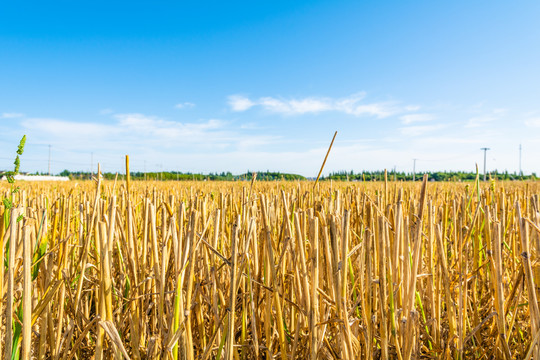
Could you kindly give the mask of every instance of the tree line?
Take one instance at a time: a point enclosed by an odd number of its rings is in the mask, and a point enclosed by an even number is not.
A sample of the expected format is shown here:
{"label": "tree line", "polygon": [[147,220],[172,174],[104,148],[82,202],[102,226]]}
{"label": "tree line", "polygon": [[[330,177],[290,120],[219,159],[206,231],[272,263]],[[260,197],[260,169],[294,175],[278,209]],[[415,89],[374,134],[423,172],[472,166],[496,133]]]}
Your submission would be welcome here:
{"label": "tree line", "polygon": [[[212,173],[207,174],[186,172],[170,171],[162,172],[130,172],[130,179],[135,181],[140,180],[173,181],[230,181],[234,181],[251,180],[254,172],[248,171],[242,174],[234,175],[230,172]],[[256,177],[257,181],[300,180],[307,180],[303,175],[267,171],[265,172],[256,172]],[[58,175],[67,176],[73,179],[86,179],[91,177],[92,173],[79,171],[73,172],[65,170]],[[102,173],[103,179],[113,180],[117,177],[117,173],[106,172]],[[119,179],[123,179],[124,175],[119,175]]]}
{"label": "tree line", "polygon": [[[254,173],[258,181],[279,181],[314,180],[314,178],[309,178],[296,174],[269,171],[259,172],[253,172],[249,170],[242,174],[235,175],[230,172],[212,173],[207,174],[187,172],[172,171],[156,172],[130,172],[130,180],[179,181],[251,181]],[[321,177],[319,181],[384,181],[384,170],[378,170],[376,171],[364,171],[360,172],[348,171],[342,171],[332,172],[326,176]],[[474,181],[477,175],[476,172],[454,171],[439,171],[435,172],[427,172],[428,178],[432,181]],[[488,179],[503,180],[537,180],[537,175],[533,173],[527,175],[495,170],[491,172],[487,175]],[[414,173],[387,171],[387,176],[389,181],[421,181],[424,172]],[[64,170],[57,175],[66,176],[72,179],[90,179],[93,174],[89,172]],[[104,179],[113,180],[118,176],[120,180],[124,179],[125,175],[111,172],[104,172],[102,175]],[[45,172],[37,175],[47,175]],[[483,174],[480,174],[480,178],[483,179]]]}
{"label": "tree line", "polygon": [[[385,170],[379,171],[367,171],[356,173],[352,171],[340,171],[331,173],[323,179],[325,180],[346,181],[384,181]],[[429,179],[433,181],[475,181],[477,174],[476,172],[454,171],[440,171],[436,172],[427,172]],[[515,173],[509,173],[508,171],[500,172],[496,170],[487,174],[487,179],[506,180],[537,180],[536,174],[522,175]],[[411,173],[401,172],[387,171],[387,176],[389,181],[421,181],[424,172]],[[483,174],[480,174],[480,178],[483,179]]]}

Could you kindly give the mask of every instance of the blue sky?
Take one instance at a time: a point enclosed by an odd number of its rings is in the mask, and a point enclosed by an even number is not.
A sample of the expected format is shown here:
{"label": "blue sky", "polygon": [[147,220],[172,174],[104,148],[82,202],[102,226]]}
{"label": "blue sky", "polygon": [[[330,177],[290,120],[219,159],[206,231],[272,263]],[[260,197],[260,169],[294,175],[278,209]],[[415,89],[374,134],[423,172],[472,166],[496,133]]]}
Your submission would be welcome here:
{"label": "blue sky", "polygon": [[21,163],[21,171],[47,171],[49,144],[51,148],[51,169],[55,174],[65,169],[87,171],[99,161],[105,171],[123,172],[123,156],[129,153],[133,171],[179,170],[197,172],[272,170],[315,176],[334,132],[339,131],[325,171],[393,169],[410,172],[415,158],[417,170],[474,170],[475,164],[483,165],[482,146],[491,148],[487,157],[488,169],[519,171],[519,144],[523,147],[522,171],[540,173],[540,58],[539,1],[504,2],[500,1],[268,1],[186,2],[22,1],[0,3],[0,169],[10,168],[19,138],[26,133],[29,141]]}

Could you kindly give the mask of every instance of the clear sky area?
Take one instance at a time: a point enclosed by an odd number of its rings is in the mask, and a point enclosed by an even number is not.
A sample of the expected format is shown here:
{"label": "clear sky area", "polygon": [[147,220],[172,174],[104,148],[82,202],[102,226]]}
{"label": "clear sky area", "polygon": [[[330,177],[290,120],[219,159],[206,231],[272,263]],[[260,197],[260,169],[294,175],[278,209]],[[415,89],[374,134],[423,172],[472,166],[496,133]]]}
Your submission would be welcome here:
{"label": "clear sky area", "polygon": [[132,171],[233,172],[268,170],[316,176],[334,132],[339,131],[324,172],[393,169],[410,172],[416,159],[416,171],[473,170],[484,165],[482,147],[487,147],[487,170],[518,172],[521,143],[523,173],[540,173],[540,1],[267,1],[4,1],[0,3],[0,169],[11,169],[19,139],[26,133],[28,140],[20,171],[47,171],[50,148],[52,173],[58,173],[65,169],[88,171],[100,161],[104,172],[124,172],[124,154],[130,154]]}

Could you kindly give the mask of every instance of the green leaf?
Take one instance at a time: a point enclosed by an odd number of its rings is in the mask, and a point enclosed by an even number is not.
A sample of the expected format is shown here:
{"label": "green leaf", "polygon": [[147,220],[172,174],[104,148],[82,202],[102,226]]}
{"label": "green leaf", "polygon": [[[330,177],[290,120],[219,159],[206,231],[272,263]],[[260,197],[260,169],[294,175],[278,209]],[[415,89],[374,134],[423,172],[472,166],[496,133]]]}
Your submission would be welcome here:
{"label": "green leaf", "polygon": [[35,264],[32,269],[32,280],[36,279],[38,275],[40,265],[43,257],[46,252],[47,248],[47,241],[42,241],[40,244],[36,249],[33,256],[33,263]]}
{"label": "green leaf", "polygon": [[13,342],[12,353],[11,360],[19,360],[20,356],[20,349],[19,345],[21,341],[23,315],[22,301],[20,301],[19,306],[16,313],[18,321],[13,321],[14,332],[13,333]]}
{"label": "green leaf", "polygon": [[24,216],[22,214],[18,216],[17,219],[17,223],[21,221],[22,220]]}
{"label": "green leaf", "polygon": [[15,167],[13,172],[15,173],[13,174],[18,174],[20,166],[20,160],[19,155],[17,155],[14,162]]}
{"label": "green leaf", "polygon": [[3,201],[4,207],[7,209],[5,210],[10,209],[11,209],[13,204],[12,205],[12,201],[8,198],[4,198]]}
{"label": "green leaf", "polygon": [[17,152],[18,155],[22,155],[23,153],[26,140],[26,135],[23,135],[23,136],[20,141]]}

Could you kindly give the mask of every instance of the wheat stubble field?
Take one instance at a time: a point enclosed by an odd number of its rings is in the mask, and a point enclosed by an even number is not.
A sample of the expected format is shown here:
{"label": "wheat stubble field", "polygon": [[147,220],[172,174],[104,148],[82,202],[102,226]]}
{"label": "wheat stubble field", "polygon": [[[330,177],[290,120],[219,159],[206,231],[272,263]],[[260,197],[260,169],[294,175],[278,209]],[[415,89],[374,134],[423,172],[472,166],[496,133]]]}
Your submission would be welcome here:
{"label": "wheat stubble field", "polygon": [[[319,183],[314,190],[312,182],[157,182],[91,181],[60,184],[19,182],[20,190],[12,196],[14,207],[8,212],[1,208],[0,242],[4,261],[0,268],[1,320],[1,352],[5,358],[72,359],[371,359],[539,358],[540,316],[537,298],[540,219],[537,183],[480,182],[472,183],[432,183],[425,180],[421,183]],[[1,184],[4,198],[11,196],[8,184]]]}

